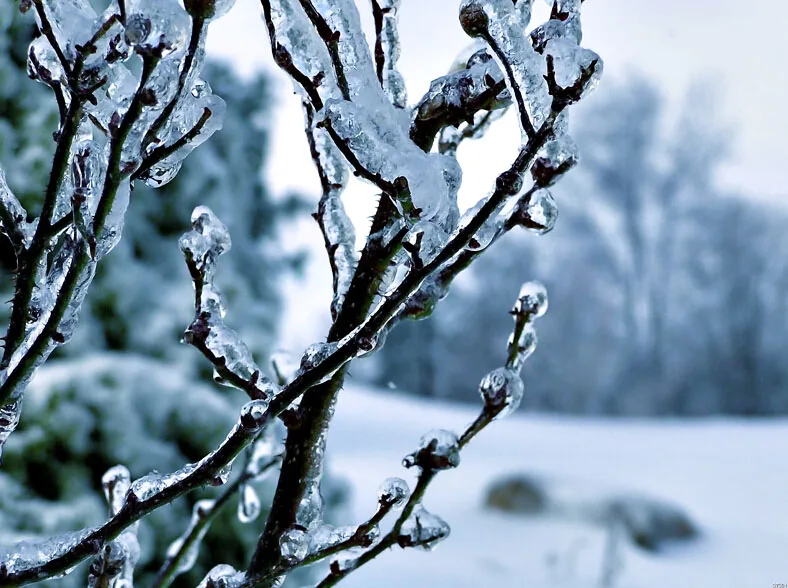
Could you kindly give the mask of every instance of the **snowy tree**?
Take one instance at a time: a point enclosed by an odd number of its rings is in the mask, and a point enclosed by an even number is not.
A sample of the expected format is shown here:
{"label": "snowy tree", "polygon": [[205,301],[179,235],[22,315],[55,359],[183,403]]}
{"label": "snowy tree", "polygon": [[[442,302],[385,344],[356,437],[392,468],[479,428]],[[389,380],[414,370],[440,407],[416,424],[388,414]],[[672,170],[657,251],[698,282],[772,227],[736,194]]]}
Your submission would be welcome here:
{"label": "snowy tree", "polygon": [[[41,541],[23,541],[0,551],[0,582],[13,585],[52,578],[89,559],[88,585],[130,586],[140,553],[139,521],[190,491],[206,485],[225,486],[215,502],[196,503],[192,522],[170,548],[155,585],[164,586],[191,566],[209,522],[228,498],[240,494],[240,518],[250,518],[258,501],[250,483],[278,463],[280,451],[272,432],[275,421],[286,426],[279,474],[269,515],[244,571],[218,562],[200,586],[274,586],[299,568],[332,560],[320,587],[332,586],[392,546],[431,548],[449,535],[449,526],[421,502],[436,474],[459,465],[461,451],[485,426],[515,410],[525,392],[520,370],[537,345],[534,322],[547,311],[547,294],[541,283],[525,282],[511,311],[514,326],[497,367],[480,379],[482,408],[477,419],[461,434],[443,430],[428,431],[402,464],[419,472],[412,492],[399,477],[383,481],[374,514],[362,524],[335,528],[325,521],[321,485],[326,440],[335,403],[351,361],[382,346],[387,332],[402,320],[428,317],[456,277],[504,234],[519,227],[542,234],[552,229],[558,212],[549,188],[577,162],[576,148],[568,133],[568,109],[596,87],[603,67],[598,55],[581,46],[581,0],[555,0],[548,21],[532,28],[530,0],[463,0],[458,23],[477,44],[464,64],[434,81],[426,95],[409,108],[403,79],[398,70],[397,1],[371,1],[375,27],[374,51],[368,45],[353,1],[261,0],[263,16],[275,62],[292,78],[303,99],[307,136],[324,191],[314,216],[322,231],[334,279],[333,323],[325,340],[308,347],[294,373],[277,359],[269,372],[255,361],[251,346],[225,321],[228,304],[217,262],[231,249],[230,230],[210,208],[198,205],[191,214],[192,227],[179,241],[194,288],[194,316],[182,337],[212,364],[217,381],[248,394],[237,421],[217,447],[198,460],[166,473],[153,472],[133,480],[126,464],[112,465],[101,478],[109,512],[106,522]],[[0,181],[0,219],[17,257],[15,290],[2,363],[0,438],[5,444],[18,424],[27,383],[55,349],[70,340],[98,266],[121,262],[108,255],[120,241],[134,181],[160,186],[174,179],[186,157],[220,128],[226,105],[201,76],[207,26],[232,6],[232,0],[115,0],[99,15],[84,1],[22,0],[19,8],[34,15],[41,35],[31,43],[28,58],[30,76],[52,88],[60,119],[52,165],[39,216],[32,221],[5,181]],[[514,108],[523,140],[515,158],[498,176],[491,191],[463,214],[456,204],[462,173],[454,153],[464,138],[481,135],[501,110]],[[341,198],[349,171],[373,185],[380,196],[370,232],[360,253]],[[230,482],[234,462],[244,452],[244,463]],[[124,424],[121,418],[113,442],[123,440]],[[380,524],[392,519],[384,534]]]}

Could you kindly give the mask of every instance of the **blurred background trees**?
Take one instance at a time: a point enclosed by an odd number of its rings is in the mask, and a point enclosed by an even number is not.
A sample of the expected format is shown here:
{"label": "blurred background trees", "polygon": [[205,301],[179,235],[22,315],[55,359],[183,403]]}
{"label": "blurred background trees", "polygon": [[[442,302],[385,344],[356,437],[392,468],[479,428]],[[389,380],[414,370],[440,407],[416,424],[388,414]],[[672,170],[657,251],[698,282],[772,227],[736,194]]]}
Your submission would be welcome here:
{"label": "blurred background trees", "polygon": [[725,159],[724,145],[731,139],[715,118],[713,104],[699,88],[689,92],[679,115],[672,121],[663,99],[649,82],[636,78],[612,86],[581,108],[573,121],[573,132],[583,157],[577,170],[554,188],[562,217],[554,233],[542,240],[519,234],[508,235],[463,278],[429,321],[404,324],[392,332],[370,371],[378,384],[394,386],[421,395],[475,400],[476,392],[466,384],[495,365],[509,321],[497,311],[517,293],[520,275],[531,275],[547,284],[551,308],[539,331],[540,350],[525,367],[526,397],[522,405],[535,409],[586,414],[642,415],[781,414],[788,412],[788,369],[781,356],[788,342],[785,288],[788,269],[781,253],[788,247],[788,211],[751,195],[727,193],[715,179]]}

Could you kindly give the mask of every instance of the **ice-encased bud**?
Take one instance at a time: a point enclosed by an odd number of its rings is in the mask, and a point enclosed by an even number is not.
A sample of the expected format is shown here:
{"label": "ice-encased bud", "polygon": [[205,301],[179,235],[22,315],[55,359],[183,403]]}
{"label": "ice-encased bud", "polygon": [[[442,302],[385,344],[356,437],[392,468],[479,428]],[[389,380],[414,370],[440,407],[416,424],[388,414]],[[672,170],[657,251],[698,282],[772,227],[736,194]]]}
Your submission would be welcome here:
{"label": "ice-encased bud", "polygon": [[413,512],[403,524],[397,539],[398,544],[402,547],[416,547],[425,550],[432,550],[436,545],[449,536],[451,527],[439,517],[429,512],[421,505],[417,505]]}
{"label": "ice-encased bud", "polygon": [[237,513],[238,518],[241,523],[248,523],[253,521],[259,516],[262,509],[260,498],[254,488],[249,484],[244,484],[240,491]]}
{"label": "ice-encased bud", "polygon": [[269,400],[256,399],[249,402],[244,405],[241,410],[241,425],[249,429],[255,429],[260,428],[265,425]]}
{"label": "ice-encased bud", "polygon": [[231,248],[231,239],[227,228],[207,206],[199,206],[194,209],[191,218],[193,229],[185,234],[179,239],[179,246],[184,255],[189,256],[196,262],[202,262],[207,266],[211,265],[217,257]]}
{"label": "ice-encased bud", "polygon": [[244,574],[235,570],[233,567],[226,564],[220,564],[211,569],[198,586],[198,588],[234,588],[241,585],[244,579]]}
{"label": "ice-encased bud", "polygon": [[400,508],[405,505],[410,496],[410,490],[406,481],[397,477],[392,477],[383,481],[378,491],[378,500],[381,505],[391,506],[393,508]]}
{"label": "ice-encased bud", "polygon": [[524,385],[520,375],[507,368],[497,368],[484,376],[479,385],[479,390],[486,408],[494,412],[496,419],[507,416],[516,410],[522,400],[524,389]]}
{"label": "ice-encased bud", "polygon": [[215,19],[221,17],[231,9],[236,0],[184,0],[184,4],[187,11],[193,18],[210,19]]}
{"label": "ice-encased bud", "polygon": [[27,73],[30,78],[41,82],[50,85],[55,82],[61,82],[65,80],[65,74],[56,53],[49,42],[46,37],[42,35],[31,42],[28,52],[28,60]]}
{"label": "ice-encased bud", "polygon": [[521,224],[526,228],[539,234],[545,234],[551,231],[554,227],[558,217],[558,206],[549,189],[545,188],[541,188],[532,193],[527,204],[521,212],[522,221]]}
{"label": "ice-encased bud", "polygon": [[302,528],[294,527],[285,531],[280,538],[279,544],[282,557],[288,561],[293,562],[297,562],[301,561],[307,556],[309,547],[309,536]]}
{"label": "ice-encased bud", "polygon": [[545,55],[551,57],[555,83],[562,88],[568,88],[574,86],[583,74],[591,65],[595,64],[594,72],[588,84],[584,86],[580,98],[583,98],[595,89],[598,84],[602,71],[602,62],[600,56],[588,49],[580,47],[573,41],[567,38],[556,38],[547,42],[544,49]]}
{"label": "ice-encased bud", "polygon": [[138,54],[163,57],[184,51],[188,44],[191,28],[191,19],[182,6],[175,0],[131,0],[126,2],[126,14],[125,40]]}
{"label": "ice-encased bud", "polygon": [[534,180],[539,187],[545,187],[553,185],[558,179],[577,165],[579,158],[577,146],[569,135],[564,134],[548,142],[542,150],[531,168],[531,173]]}
{"label": "ice-encased bud", "polygon": [[527,314],[529,319],[539,318],[545,315],[548,308],[548,296],[547,291],[544,285],[537,281],[529,281],[522,284],[513,312],[519,315]]}
{"label": "ice-encased bud", "polygon": [[[18,425],[21,415],[22,400],[18,399],[4,405],[0,405],[0,462],[2,462],[2,454],[4,445],[9,436],[12,434]],[[7,374],[1,374],[4,376]]]}
{"label": "ice-encased bud", "polygon": [[127,467],[123,465],[117,465],[107,470],[102,477],[102,486],[105,498],[112,514],[116,514],[122,507],[125,502],[127,494],[131,487],[131,476]]}
{"label": "ice-encased bud", "polygon": [[170,162],[165,161],[152,167],[147,171],[142,179],[149,186],[155,188],[159,188],[165,185],[174,179],[180,170],[182,165],[182,161]]}
{"label": "ice-encased bud", "polygon": [[421,438],[418,450],[403,459],[403,466],[408,467],[418,466],[427,471],[451,469],[458,466],[460,461],[459,437],[453,432],[441,429],[437,429],[427,433]]}
{"label": "ice-encased bud", "polygon": [[465,33],[472,37],[477,37],[486,34],[489,24],[489,19],[485,10],[482,2],[478,0],[465,0],[460,4],[459,15],[460,23]]}

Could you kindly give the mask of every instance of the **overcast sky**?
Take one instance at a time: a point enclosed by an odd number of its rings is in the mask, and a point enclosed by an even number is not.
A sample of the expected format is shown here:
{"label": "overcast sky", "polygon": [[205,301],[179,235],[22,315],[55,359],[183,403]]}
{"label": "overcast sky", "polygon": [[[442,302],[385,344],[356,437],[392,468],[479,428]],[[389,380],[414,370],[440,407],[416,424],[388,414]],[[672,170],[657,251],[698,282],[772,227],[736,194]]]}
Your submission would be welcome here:
{"label": "overcast sky", "polygon": [[[788,109],[785,105],[788,92],[788,52],[785,48],[785,29],[788,24],[788,3],[778,0],[664,0],[590,0],[584,4],[584,45],[600,54],[605,62],[605,75],[608,80],[638,73],[652,79],[675,108],[693,84],[702,83],[714,89],[722,126],[732,129],[729,159],[720,178],[725,186],[759,197],[788,201]],[[273,66],[257,0],[238,0],[232,11],[213,25],[208,41],[209,55],[222,56],[245,74],[262,68],[274,74],[276,97],[271,158],[267,163],[267,176],[274,192],[280,194],[294,189],[317,195],[318,179],[310,166],[299,103],[288,80]],[[406,77],[411,102],[418,99],[433,78],[443,74],[468,41],[456,20],[458,0],[402,0],[401,25],[402,55],[399,68]],[[464,171],[463,194],[481,194],[517,147],[519,132],[513,124],[501,127],[488,143],[472,145],[465,157],[478,164]],[[322,257],[310,271],[309,295],[322,298],[320,306],[300,302],[289,310],[287,321],[296,325],[285,334],[285,344],[299,347],[319,334],[328,320],[326,296],[330,300],[330,279]],[[346,196],[354,217],[361,219],[369,210],[370,199],[358,186]],[[301,237],[315,248],[321,244],[316,227],[307,226]],[[303,284],[290,284],[293,296],[304,290]],[[366,0],[357,1],[363,14],[368,13]],[[542,13],[547,10],[546,2],[535,1]],[[605,92],[604,79],[598,93]],[[502,145],[492,151],[489,145]]]}

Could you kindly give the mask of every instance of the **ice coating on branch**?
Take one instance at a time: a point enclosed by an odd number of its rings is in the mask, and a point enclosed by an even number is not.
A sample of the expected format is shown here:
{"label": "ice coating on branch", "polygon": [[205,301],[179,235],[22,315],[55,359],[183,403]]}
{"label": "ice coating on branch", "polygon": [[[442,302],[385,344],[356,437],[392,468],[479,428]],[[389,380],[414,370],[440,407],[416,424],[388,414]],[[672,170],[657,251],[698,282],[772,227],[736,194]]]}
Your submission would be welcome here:
{"label": "ice coating on branch", "polygon": [[241,523],[248,523],[257,519],[261,512],[262,508],[260,499],[254,487],[249,484],[243,484],[239,492],[239,500],[237,510],[237,517]]}
{"label": "ice coating on branch", "polygon": [[[547,71],[544,59],[534,49],[521,23],[522,14],[515,8],[511,0],[463,0],[460,7],[460,21],[467,34],[485,39],[498,60],[502,70],[510,70],[512,79],[506,81],[519,109],[523,109],[533,127],[537,129],[544,123],[550,113],[551,101],[544,77]],[[523,141],[527,141],[530,132],[520,116]]]}
{"label": "ice coating on branch", "polygon": [[445,212],[452,197],[443,170],[445,162],[439,154],[425,153],[410,140],[407,129],[396,120],[388,119],[377,111],[346,100],[333,100],[325,105],[326,122],[357,159],[363,168],[375,176],[392,184],[400,177],[407,178],[412,203],[420,219],[427,220]]}
{"label": "ice coating on branch", "polygon": [[21,247],[28,247],[35,232],[36,224],[27,222],[27,212],[11,190],[7,183],[5,173],[0,167],[0,213],[0,222],[3,232],[14,245],[17,250]]}
{"label": "ice coating on branch", "polygon": [[391,477],[383,481],[378,491],[378,500],[381,505],[388,505],[396,509],[404,506],[410,496],[410,490],[406,481],[397,477]]}
{"label": "ice coating on branch", "polygon": [[[504,203],[502,202],[485,221],[473,236],[466,247],[470,251],[481,251],[485,249],[493,242],[503,225],[503,220],[499,218],[498,212],[502,209]],[[477,202],[477,204],[467,210],[460,219],[460,227],[467,226],[487,202],[490,198],[488,197]]]}
{"label": "ice coating on branch", "polygon": [[[254,360],[248,347],[235,330],[227,326],[223,319],[226,313],[226,304],[223,294],[213,281],[219,256],[231,248],[231,239],[227,228],[208,207],[198,206],[192,214],[192,230],[180,237],[179,244],[193,277],[195,288],[198,293],[194,320],[184,335],[183,341],[198,346],[204,346],[213,357],[216,368],[214,378],[218,383],[241,387],[258,399],[270,399],[277,391],[275,384],[266,378]],[[227,370],[245,383],[241,384],[225,374],[223,370]]]}
{"label": "ice coating on branch", "polygon": [[414,509],[412,513],[402,526],[397,541],[401,547],[414,547],[426,550],[433,550],[436,545],[449,536],[451,527],[439,517],[427,511],[420,503]]}
{"label": "ice coating on branch", "polygon": [[46,37],[42,36],[33,40],[29,46],[27,71],[30,78],[50,86],[56,84],[65,82],[66,76],[61,63],[56,53]]}
{"label": "ice coating on branch", "polygon": [[118,513],[125,503],[127,495],[131,486],[131,478],[129,470],[123,465],[116,465],[108,470],[102,477],[102,488],[112,516]]}
{"label": "ice coating on branch", "polygon": [[323,99],[341,96],[329,54],[325,44],[320,37],[306,15],[298,0],[272,0],[270,4],[271,10],[271,19],[275,32],[275,40],[278,46],[274,58],[281,67],[292,64],[310,80],[320,80],[316,87]]}
{"label": "ice coating on branch", "polygon": [[392,104],[398,108],[404,108],[407,104],[407,91],[405,81],[401,73],[395,68],[400,55],[400,47],[399,34],[397,29],[398,19],[398,12],[401,0],[381,0],[379,4],[382,12],[382,25],[380,33],[380,39],[385,61],[382,79],[383,88]]}
{"label": "ice coating on branch", "polygon": [[161,474],[155,472],[139,478],[132,483],[131,488],[131,493],[137,501],[143,502],[170,487],[181,482],[190,475],[197,469],[198,464],[188,464],[182,468],[171,473]]}
{"label": "ice coating on branch", "polygon": [[0,407],[0,465],[2,462],[2,455],[4,446],[9,436],[11,435],[18,425],[21,415],[22,402],[20,398]]}
{"label": "ice coating on branch", "polygon": [[197,588],[236,588],[244,582],[245,576],[242,572],[238,572],[232,567],[226,564],[219,564],[210,570],[203,580],[200,583]]}
{"label": "ice coating on branch", "polygon": [[516,341],[514,333],[509,336],[508,344],[509,348],[513,349],[511,367],[516,370],[521,369],[525,361],[532,355],[536,348],[538,341],[536,330],[530,322],[525,324]]}
{"label": "ice coating on branch", "polygon": [[592,63],[596,63],[596,68],[590,82],[583,91],[582,97],[586,96],[597,87],[602,72],[601,59],[595,52],[578,46],[573,40],[566,38],[558,38],[548,41],[543,52],[552,59],[553,69],[557,85],[562,88],[568,88],[574,86],[579,80],[584,71],[590,67]]}
{"label": "ice coating on branch", "polygon": [[509,368],[500,367],[486,374],[480,383],[479,390],[486,408],[494,414],[496,419],[502,418],[509,415],[517,409],[522,399],[524,391],[524,384],[519,374]]}
{"label": "ice coating on branch", "polygon": [[[65,56],[69,61],[73,61],[77,54],[76,46],[85,43],[91,37],[92,29],[96,14],[87,0],[43,0],[42,5],[55,37]],[[36,10],[37,23],[41,22],[40,16]]]}
{"label": "ice coating on branch", "polygon": [[197,560],[202,541],[210,527],[210,523],[206,521],[215,505],[215,500],[204,499],[196,502],[193,507],[190,523],[181,535],[170,544],[166,552],[166,558],[169,563],[177,557],[179,558],[174,570],[174,577],[185,573],[193,568]]}
{"label": "ice coating on branch", "polygon": [[403,465],[409,468],[415,466],[427,471],[451,469],[457,467],[460,462],[460,452],[458,436],[453,432],[441,429],[436,429],[422,436],[417,451],[403,458]]}
{"label": "ice coating on branch", "polygon": [[268,399],[256,399],[245,404],[241,409],[240,423],[245,427],[253,430],[258,429],[265,425],[266,421],[268,404]]}
{"label": "ice coating on branch", "polygon": [[97,528],[88,528],[75,532],[70,532],[57,535],[39,541],[33,540],[26,540],[15,543],[9,546],[0,546],[0,579],[3,579],[3,572],[10,575],[18,574],[32,568],[36,568],[51,560],[61,556],[80,544],[94,532]]}
{"label": "ice coating on branch", "polygon": [[[328,358],[332,354],[336,351],[338,347],[337,343],[331,342],[319,342],[310,345],[305,351],[301,359],[298,375],[301,375],[315,368]],[[321,379],[322,382],[331,377],[331,373]]]}
{"label": "ice coating on branch", "polygon": [[292,527],[284,532],[279,540],[280,552],[283,558],[290,562],[296,563],[302,561],[308,554],[309,550],[310,538],[306,531],[298,527]]}
{"label": "ice coating on branch", "polygon": [[314,553],[327,548],[333,547],[350,539],[355,535],[358,527],[350,526],[335,527],[331,525],[323,524],[309,532],[309,553]]}

